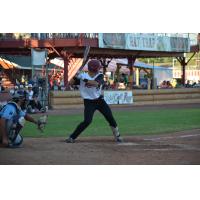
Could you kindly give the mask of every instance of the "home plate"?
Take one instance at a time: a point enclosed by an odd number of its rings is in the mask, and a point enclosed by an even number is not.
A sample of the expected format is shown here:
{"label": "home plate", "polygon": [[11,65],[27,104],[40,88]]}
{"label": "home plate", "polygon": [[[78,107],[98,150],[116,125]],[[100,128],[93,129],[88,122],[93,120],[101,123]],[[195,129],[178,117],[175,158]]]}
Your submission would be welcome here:
{"label": "home plate", "polygon": [[123,143],[118,143],[118,145],[127,146],[132,146],[135,145],[133,146],[139,145],[139,144],[131,142],[121,142]]}

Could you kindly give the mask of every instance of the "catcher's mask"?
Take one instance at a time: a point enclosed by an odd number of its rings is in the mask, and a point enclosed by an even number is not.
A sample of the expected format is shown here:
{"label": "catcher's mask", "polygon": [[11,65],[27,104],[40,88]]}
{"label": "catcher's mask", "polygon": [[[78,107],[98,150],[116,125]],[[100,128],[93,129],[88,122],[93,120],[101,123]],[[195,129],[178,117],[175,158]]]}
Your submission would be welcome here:
{"label": "catcher's mask", "polygon": [[18,90],[20,91],[15,91],[13,95],[12,96],[12,101],[16,102],[16,103],[20,102],[20,106],[22,109],[22,110],[26,109],[27,103],[28,102],[26,97],[26,93],[23,91],[22,91]]}
{"label": "catcher's mask", "polygon": [[99,69],[100,71],[101,65],[100,61],[99,61],[95,59],[91,60],[88,62],[88,71],[90,71],[94,73],[98,73]]}
{"label": "catcher's mask", "polygon": [[25,99],[25,95],[23,91],[15,91],[13,95],[12,96],[12,100],[16,102],[17,101]]}

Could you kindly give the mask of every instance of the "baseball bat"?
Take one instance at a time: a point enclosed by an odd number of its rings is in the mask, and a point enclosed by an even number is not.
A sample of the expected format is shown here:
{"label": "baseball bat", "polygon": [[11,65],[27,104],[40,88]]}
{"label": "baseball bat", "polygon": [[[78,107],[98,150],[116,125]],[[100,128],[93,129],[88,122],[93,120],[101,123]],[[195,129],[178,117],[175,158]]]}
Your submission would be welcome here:
{"label": "baseball bat", "polygon": [[88,60],[88,55],[90,50],[90,46],[86,46],[84,53],[83,60],[81,67],[80,66],[79,71],[81,71],[84,67],[86,63]]}

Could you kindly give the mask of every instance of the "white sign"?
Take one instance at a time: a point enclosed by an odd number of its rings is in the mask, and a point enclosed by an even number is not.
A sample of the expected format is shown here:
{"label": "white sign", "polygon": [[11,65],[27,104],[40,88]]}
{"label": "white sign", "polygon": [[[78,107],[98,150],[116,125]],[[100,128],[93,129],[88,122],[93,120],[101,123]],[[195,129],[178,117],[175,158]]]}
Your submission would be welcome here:
{"label": "white sign", "polygon": [[140,50],[155,51],[176,52],[189,52],[190,50],[190,46],[189,39],[190,38],[161,36],[148,33],[99,33],[99,47],[102,48],[118,48],[123,49]]}
{"label": "white sign", "polygon": [[40,51],[32,49],[31,50],[31,55],[32,61],[32,65],[45,65],[46,63],[46,50],[38,50]]}
{"label": "white sign", "polygon": [[104,91],[104,97],[105,101],[109,104],[132,104],[133,102],[133,95],[132,91]]}

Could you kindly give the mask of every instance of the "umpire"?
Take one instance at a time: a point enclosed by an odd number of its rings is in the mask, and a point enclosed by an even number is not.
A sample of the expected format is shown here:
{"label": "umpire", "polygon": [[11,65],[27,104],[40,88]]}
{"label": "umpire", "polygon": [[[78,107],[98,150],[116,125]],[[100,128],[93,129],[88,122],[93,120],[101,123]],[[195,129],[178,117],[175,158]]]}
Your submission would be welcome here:
{"label": "umpire", "polygon": [[105,118],[109,124],[115,138],[116,142],[122,142],[122,137],[121,139],[119,131],[117,125],[117,124],[113,116],[112,112],[110,108],[103,98],[101,94],[101,90],[102,86],[104,83],[104,77],[102,73],[99,73],[99,69],[101,68],[101,65],[99,61],[95,59],[88,61],[88,73],[81,73],[76,77],[73,78],[70,82],[71,85],[80,85],[79,87],[81,95],[84,100],[84,121],[79,124],[71,135],[65,141],[68,143],[74,143],[76,138],[89,126],[92,121],[94,113],[97,109],[101,113],[102,113]]}

